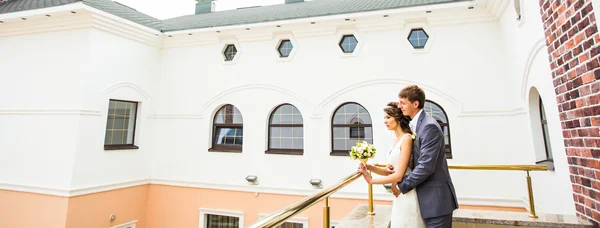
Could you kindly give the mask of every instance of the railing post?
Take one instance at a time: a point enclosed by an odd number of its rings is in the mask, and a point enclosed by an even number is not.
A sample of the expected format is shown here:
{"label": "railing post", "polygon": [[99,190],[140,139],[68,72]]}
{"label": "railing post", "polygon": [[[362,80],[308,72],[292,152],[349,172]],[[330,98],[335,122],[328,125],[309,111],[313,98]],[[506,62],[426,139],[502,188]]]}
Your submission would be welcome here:
{"label": "railing post", "polygon": [[526,176],[527,181],[528,193],[530,209],[530,213],[529,217],[534,218],[538,218],[537,214],[536,216],[534,201],[532,186],[532,183],[529,171],[528,170],[526,171],[527,177]]}
{"label": "railing post", "polygon": [[323,228],[330,228],[330,212],[328,202],[328,197],[326,197],[324,201],[325,202],[323,210]]}
{"label": "railing post", "polygon": [[[368,184],[368,202],[369,210],[368,215],[372,216],[375,215],[373,201],[373,188],[372,184]],[[370,172],[369,172],[370,174],[372,173]]]}

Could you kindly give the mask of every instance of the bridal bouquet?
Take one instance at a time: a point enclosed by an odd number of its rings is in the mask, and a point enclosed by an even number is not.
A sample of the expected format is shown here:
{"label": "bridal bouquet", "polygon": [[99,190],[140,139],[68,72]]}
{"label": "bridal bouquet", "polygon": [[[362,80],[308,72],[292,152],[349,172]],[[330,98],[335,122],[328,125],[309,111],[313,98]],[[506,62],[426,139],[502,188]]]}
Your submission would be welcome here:
{"label": "bridal bouquet", "polygon": [[354,160],[359,159],[363,164],[367,164],[366,163],[369,158],[374,158],[376,153],[376,148],[372,145],[368,143],[365,141],[361,142],[363,143],[357,142],[356,141],[356,146],[352,147],[349,153],[350,157]]}

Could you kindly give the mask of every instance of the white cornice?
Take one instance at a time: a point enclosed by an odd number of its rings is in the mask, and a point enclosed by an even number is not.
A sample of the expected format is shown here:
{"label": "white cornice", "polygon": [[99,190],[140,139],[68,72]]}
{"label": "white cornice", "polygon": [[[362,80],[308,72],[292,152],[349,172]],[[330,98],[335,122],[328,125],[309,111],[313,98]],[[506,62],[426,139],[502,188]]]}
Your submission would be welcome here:
{"label": "white cornice", "polygon": [[160,48],[162,44],[162,35],[157,35],[157,34],[142,30],[138,28],[121,23],[111,18],[104,15],[98,14],[93,14],[91,22],[94,28],[123,37],[143,43],[157,48]]}
{"label": "white cornice", "polygon": [[509,4],[509,0],[489,0],[488,4],[487,4],[486,8],[493,17],[495,20],[499,20],[503,14]]}
{"label": "white cornice", "polygon": [[[96,9],[80,3],[44,9],[5,14],[0,15],[0,20],[4,21],[0,26],[0,37],[14,36],[30,34],[54,32],[78,29],[94,28],[159,48],[162,44],[162,34],[161,32],[135,23]],[[20,19],[24,18],[28,20]]]}
{"label": "white cornice", "polygon": [[0,25],[0,37],[17,36],[22,35],[51,32],[64,31],[91,27],[89,21],[92,15],[84,13],[79,13],[75,15],[58,16],[47,18],[30,18],[26,21],[8,22]]}
{"label": "white cornice", "polygon": [[84,3],[78,2],[74,3],[60,6],[30,10],[15,12],[12,13],[0,14],[0,20],[5,21],[14,19],[17,20],[21,18],[27,18],[31,16],[40,15],[52,15],[56,13],[64,12],[68,12],[81,9],[84,7]]}

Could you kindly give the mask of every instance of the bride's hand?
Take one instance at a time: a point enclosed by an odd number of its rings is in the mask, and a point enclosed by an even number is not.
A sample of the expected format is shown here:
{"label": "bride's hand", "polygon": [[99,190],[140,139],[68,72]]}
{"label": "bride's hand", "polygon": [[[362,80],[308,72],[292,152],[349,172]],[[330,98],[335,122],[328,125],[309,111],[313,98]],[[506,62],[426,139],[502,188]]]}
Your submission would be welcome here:
{"label": "bride's hand", "polygon": [[367,182],[367,183],[371,184],[372,179],[368,172],[366,167],[361,163],[362,164],[359,164],[358,172],[363,174],[363,176]]}
{"label": "bride's hand", "polygon": [[367,174],[367,168],[361,163],[359,163],[359,166],[357,171],[360,173],[365,174]]}

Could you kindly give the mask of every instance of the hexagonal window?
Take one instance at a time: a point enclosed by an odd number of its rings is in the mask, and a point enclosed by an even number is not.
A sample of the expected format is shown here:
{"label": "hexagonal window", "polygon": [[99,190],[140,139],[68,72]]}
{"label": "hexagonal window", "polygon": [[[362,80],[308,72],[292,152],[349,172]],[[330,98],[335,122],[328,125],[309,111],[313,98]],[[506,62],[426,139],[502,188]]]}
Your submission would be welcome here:
{"label": "hexagonal window", "polygon": [[416,49],[423,49],[425,46],[429,38],[429,37],[426,33],[422,28],[418,28],[420,29],[412,29],[409,35],[408,39],[412,46]]}
{"label": "hexagonal window", "polygon": [[355,36],[353,35],[344,35],[341,40],[339,44],[339,45],[344,53],[350,53],[354,52],[355,49],[358,43],[358,42]]}
{"label": "hexagonal window", "polygon": [[237,52],[236,46],[232,44],[228,44],[223,52],[223,54],[226,62],[227,61],[232,61],[234,58]]}
{"label": "hexagonal window", "polygon": [[292,41],[288,40],[281,40],[283,41],[279,42],[279,47],[277,47],[277,52],[279,52],[279,57],[284,58],[286,58],[290,56],[290,54],[294,48],[294,45],[292,45]]}

